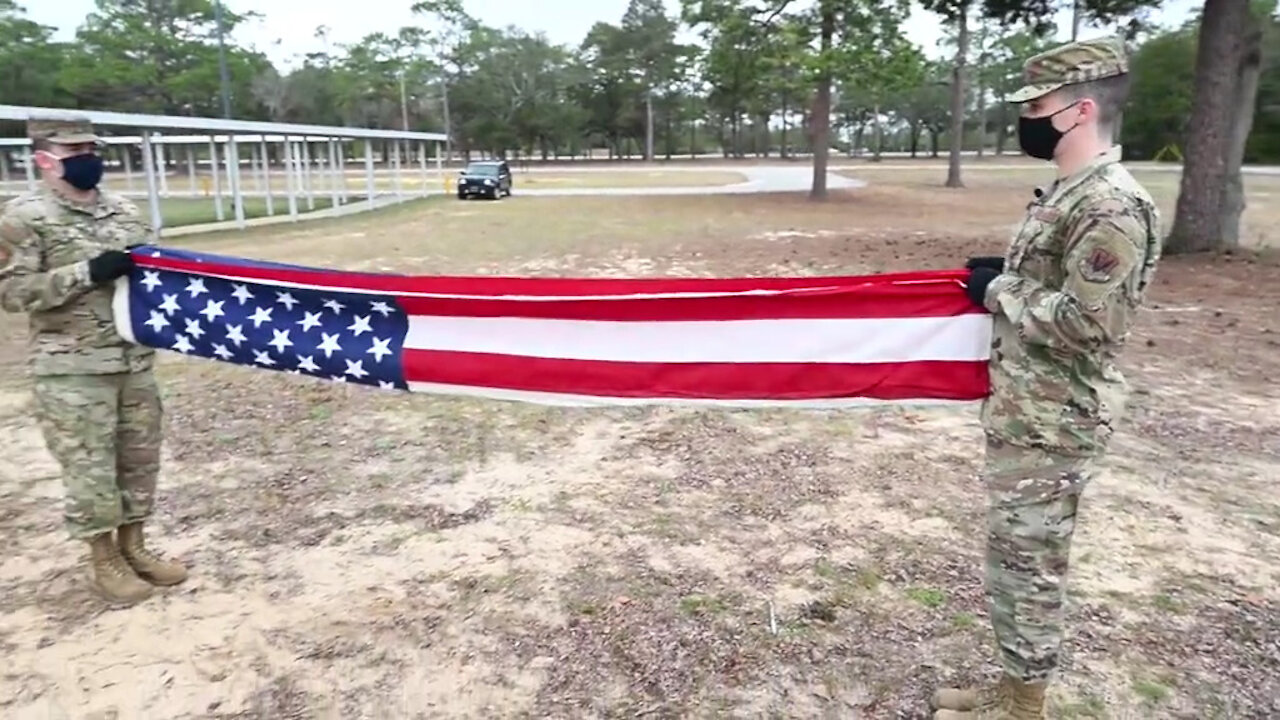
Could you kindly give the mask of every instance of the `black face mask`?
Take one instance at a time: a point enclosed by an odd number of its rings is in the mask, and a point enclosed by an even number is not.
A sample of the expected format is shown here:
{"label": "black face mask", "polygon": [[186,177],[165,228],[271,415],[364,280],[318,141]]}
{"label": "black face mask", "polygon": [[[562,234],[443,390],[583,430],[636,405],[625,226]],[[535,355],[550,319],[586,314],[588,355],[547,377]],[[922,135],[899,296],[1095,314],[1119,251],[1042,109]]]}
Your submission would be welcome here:
{"label": "black face mask", "polygon": [[1079,125],[1078,123],[1065,131],[1059,131],[1052,125],[1052,118],[1078,104],[1073,103],[1047,116],[1032,118],[1020,116],[1018,132],[1020,145],[1023,151],[1030,157],[1045,160],[1052,160],[1057,146],[1063,136]]}
{"label": "black face mask", "polygon": [[104,166],[102,158],[94,153],[87,153],[62,159],[63,175],[62,179],[72,186],[85,191],[95,188],[101,180]]}

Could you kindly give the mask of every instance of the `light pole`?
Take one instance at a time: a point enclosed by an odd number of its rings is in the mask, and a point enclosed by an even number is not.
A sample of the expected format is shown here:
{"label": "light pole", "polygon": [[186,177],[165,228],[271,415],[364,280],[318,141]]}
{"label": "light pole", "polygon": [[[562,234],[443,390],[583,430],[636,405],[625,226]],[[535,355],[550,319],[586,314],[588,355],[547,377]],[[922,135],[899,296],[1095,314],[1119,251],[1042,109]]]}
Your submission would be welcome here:
{"label": "light pole", "polygon": [[405,132],[409,130],[408,112],[407,106],[406,83],[405,72],[402,68],[398,73],[402,116],[402,128]]}

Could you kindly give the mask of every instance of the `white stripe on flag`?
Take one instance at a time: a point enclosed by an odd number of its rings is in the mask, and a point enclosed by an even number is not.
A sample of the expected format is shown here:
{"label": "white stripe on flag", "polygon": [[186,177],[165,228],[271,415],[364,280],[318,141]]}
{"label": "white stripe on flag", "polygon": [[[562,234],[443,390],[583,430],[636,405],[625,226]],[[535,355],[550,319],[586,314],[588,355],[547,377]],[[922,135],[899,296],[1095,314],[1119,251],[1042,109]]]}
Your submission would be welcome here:
{"label": "white stripe on flag", "polygon": [[404,347],[408,349],[484,353],[573,360],[676,363],[725,362],[753,363],[765,362],[886,363],[920,361],[963,361],[986,360],[989,354],[992,318],[984,313],[948,317],[744,320],[734,321],[639,321],[633,322],[493,317],[410,316]]}

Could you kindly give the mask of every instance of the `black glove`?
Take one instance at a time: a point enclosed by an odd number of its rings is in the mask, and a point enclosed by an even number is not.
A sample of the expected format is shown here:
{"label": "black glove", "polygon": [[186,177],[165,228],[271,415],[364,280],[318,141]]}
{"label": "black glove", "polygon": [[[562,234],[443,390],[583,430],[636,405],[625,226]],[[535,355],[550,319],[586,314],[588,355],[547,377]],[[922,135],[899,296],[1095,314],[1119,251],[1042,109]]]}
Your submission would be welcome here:
{"label": "black glove", "polygon": [[993,269],[999,272],[1003,272],[1004,266],[1004,258],[991,256],[977,256],[969,258],[964,267],[971,270],[981,267]]}
{"label": "black glove", "polygon": [[979,266],[972,269],[967,284],[967,293],[972,302],[976,305],[985,307],[985,298],[987,287],[994,279],[1000,275],[999,271],[989,267]]}
{"label": "black glove", "polygon": [[110,281],[127,274],[134,269],[135,263],[130,253],[115,250],[108,250],[89,260],[89,273],[91,281],[96,284]]}

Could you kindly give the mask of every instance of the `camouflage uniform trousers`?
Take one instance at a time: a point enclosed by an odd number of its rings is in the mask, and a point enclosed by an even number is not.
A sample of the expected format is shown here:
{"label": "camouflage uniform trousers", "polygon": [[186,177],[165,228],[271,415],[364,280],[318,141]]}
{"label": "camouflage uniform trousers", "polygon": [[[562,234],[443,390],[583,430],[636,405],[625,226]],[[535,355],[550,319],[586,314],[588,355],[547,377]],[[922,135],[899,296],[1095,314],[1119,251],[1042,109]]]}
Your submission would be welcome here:
{"label": "camouflage uniform trousers", "polygon": [[985,566],[985,586],[991,619],[1005,673],[1028,682],[1047,680],[1058,666],[1063,640],[1064,606],[1070,552],[1080,496],[1097,473],[1094,458],[1060,455],[1042,450],[1015,447],[988,436],[983,479],[988,494],[988,536]]}
{"label": "camouflage uniform trousers", "polygon": [[73,539],[85,539],[151,516],[160,462],[162,405],[154,375],[149,371],[109,374],[37,375],[35,385],[37,416],[48,449],[61,466],[65,488],[64,521],[67,532]]}

